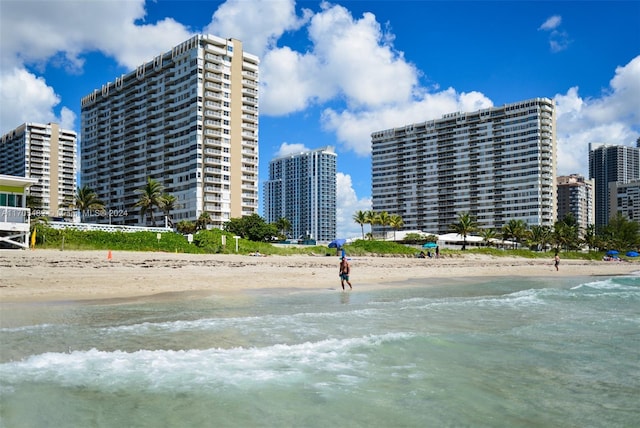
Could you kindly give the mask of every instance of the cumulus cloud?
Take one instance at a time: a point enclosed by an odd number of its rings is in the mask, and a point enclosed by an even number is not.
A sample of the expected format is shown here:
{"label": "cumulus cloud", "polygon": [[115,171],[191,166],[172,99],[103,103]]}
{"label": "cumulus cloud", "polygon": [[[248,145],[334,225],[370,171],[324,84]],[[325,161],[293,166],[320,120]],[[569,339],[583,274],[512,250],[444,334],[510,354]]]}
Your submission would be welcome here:
{"label": "cumulus cloud", "polygon": [[539,27],[539,30],[549,31],[555,29],[561,24],[562,20],[561,16],[557,15],[554,15],[550,17]]}
{"label": "cumulus cloud", "polygon": [[211,23],[204,28],[204,33],[221,34],[243,41],[243,49],[253,54],[261,57],[270,50],[275,48],[277,41],[284,33],[298,29],[307,22],[311,12],[303,9],[302,16],[297,16],[295,9],[295,0],[227,0],[213,14]]}
{"label": "cumulus cloud", "polygon": [[626,65],[617,67],[608,87],[599,98],[584,98],[580,96],[578,87],[573,87],[563,94],[558,94],[554,97],[557,107],[558,173],[563,175],[574,173],[588,174],[588,143],[593,142],[604,142],[612,144],[633,145],[640,134],[640,110],[637,105],[640,98],[640,56],[637,56]]}
{"label": "cumulus cloud", "polygon": [[296,144],[291,144],[284,142],[286,143],[282,143],[279,149],[275,155],[275,157],[281,157],[293,154],[304,152],[312,150],[308,148],[303,144],[295,143]]}
{"label": "cumulus cloud", "polygon": [[[359,225],[354,222],[352,218],[353,214],[358,211],[367,211],[372,209],[372,202],[370,198],[358,198],[353,188],[352,180],[350,175],[342,173],[337,173],[337,194],[336,198],[337,208],[337,236],[341,238],[362,238],[362,231]],[[365,229],[365,233],[369,232]]]}
{"label": "cumulus cloud", "polygon": [[309,19],[308,29],[310,44],[308,51],[297,52],[288,47],[274,49],[266,53],[261,64],[263,87],[261,94],[261,112],[266,115],[276,116],[289,114],[326,101],[339,98],[352,108],[374,108],[409,100],[416,88],[419,73],[414,66],[406,61],[401,52],[396,51],[391,43],[393,38],[384,32],[372,13],[366,13],[359,19],[354,18],[348,10],[341,6],[323,3],[320,11]]}
{"label": "cumulus cloud", "polygon": [[[112,58],[127,71],[151,59],[160,52],[189,38],[193,33],[170,17],[153,24],[144,24],[145,15],[144,0],[119,0],[110,2],[86,2],[82,1],[42,2],[18,1],[2,2],[2,25],[0,29],[1,46],[0,53],[0,99],[2,103],[0,114],[0,132],[5,132],[26,121],[54,121],[74,128],[75,116],[72,109],[60,104],[60,98],[44,78],[38,75],[48,65],[60,68],[73,75],[83,73],[84,55],[91,52],[100,52]],[[18,98],[14,92],[21,91]]]}
{"label": "cumulus cloud", "polygon": [[537,30],[540,30],[549,32],[549,45],[552,52],[556,53],[564,50],[568,48],[571,42],[571,41],[567,32],[559,29],[563,19],[559,15],[555,15],[548,18]]}
{"label": "cumulus cloud", "polygon": [[[0,129],[3,134],[25,122],[32,122],[45,123],[58,121],[52,109],[60,103],[60,99],[51,87],[47,86],[45,80],[21,68],[15,68],[0,74]],[[65,115],[67,123],[73,124],[75,116],[68,108]]]}

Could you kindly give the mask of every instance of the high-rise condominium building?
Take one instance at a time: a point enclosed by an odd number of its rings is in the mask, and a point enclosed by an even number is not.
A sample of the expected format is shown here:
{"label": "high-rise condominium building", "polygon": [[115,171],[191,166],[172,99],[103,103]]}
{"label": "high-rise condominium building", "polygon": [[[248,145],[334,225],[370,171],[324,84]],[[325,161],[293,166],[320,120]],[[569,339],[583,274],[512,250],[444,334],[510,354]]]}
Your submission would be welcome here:
{"label": "high-rise condominium building", "polygon": [[[96,191],[108,210],[127,214],[109,219],[114,223],[134,225],[143,221],[135,204],[140,199],[136,189],[144,188],[148,177],[162,184],[166,192],[177,198],[171,217],[176,221],[197,219],[202,213],[208,213],[215,227],[221,228],[229,219],[256,213],[258,206],[258,81],[259,58],[243,51],[241,41],[206,35],[197,35],[140,66],[134,71],[105,84],[82,99],[82,182]],[[161,215],[156,208],[156,216],[159,220]]]}
{"label": "high-rise condominium building", "polygon": [[594,181],[577,174],[573,174],[568,176],[561,176],[557,177],[558,199],[558,219],[563,219],[567,214],[572,214],[583,234],[587,226],[594,224],[595,215],[594,206]]}
{"label": "high-rise condominium building", "polygon": [[336,238],[336,167],[337,155],[331,147],[324,148],[280,157],[272,160],[269,165],[269,178],[265,185],[264,215],[267,223],[274,223],[283,217],[291,223],[290,237],[295,239],[308,238],[323,241],[328,241]]}
{"label": "high-rise condominium building", "polygon": [[467,212],[476,218],[479,227],[498,229],[513,219],[525,221],[529,225],[553,225],[556,218],[556,163],[555,108],[553,101],[546,98],[538,98],[468,113],[452,113],[437,119],[372,133],[372,195],[374,211],[400,215],[404,222],[404,229],[442,234],[450,232],[460,213]]}
{"label": "high-rise condominium building", "polygon": [[640,223],[640,179],[636,180],[632,180],[626,183],[613,182],[609,183],[609,194],[610,198],[609,202],[610,212],[610,218],[614,217],[619,213],[628,219],[635,222]]}
{"label": "high-rise condominium building", "polygon": [[37,179],[37,183],[33,184],[27,191],[32,200],[38,214],[54,217],[61,217],[70,216],[71,212],[69,207],[74,201],[76,190],[76,151],[77,135],[74,131],[61,129],[59,125],[54,123],[43,124],[35,123],[24,123],[15,129],[3,135],[0,144],[0,174]]}
{"label": "high-rise condominium building", "polygon": [[589,148],[589,178],[594,180],[595,184],[595,224],[597,228],[608,224],[608,220],[611,216],[610,198],[609,189],[610,183],[619,183],[623,184],[631,181],[640,179],[640,143],[638,143],[639,147],[635,147],[620,145],[610,145],[602,143],[590,143]]}

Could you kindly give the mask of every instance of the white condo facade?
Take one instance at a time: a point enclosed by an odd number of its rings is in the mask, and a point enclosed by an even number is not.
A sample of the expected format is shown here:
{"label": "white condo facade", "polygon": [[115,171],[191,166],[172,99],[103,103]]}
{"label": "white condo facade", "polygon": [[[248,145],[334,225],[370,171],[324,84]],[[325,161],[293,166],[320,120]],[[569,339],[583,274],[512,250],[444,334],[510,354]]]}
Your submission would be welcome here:
{"label": "white condo facade", "polygon": [[74,201],[77,183],[76,177],[77,167],[77,135],[74,131],[63,129],[56,123],[43,124],[39,123],[25,123],[2,136],[0,142],[0,174],[28,178],[36,180],[28,189],[28,194],[34,201],[34,214],[39,216],[58,217],[71,217],[71,211],[69,207]]}
{"label": "white condo facade", "polygon": [[290,238],[297,239],[314,239],[320,241],[330,241],[336,238],[336,207],[337,185],[336,179],[337,155],[331,146],[319,149],[307,151],[280,157],[272,160],[269,165],[269,178],[265,183],[264,217],[267,223],[274,223],[285,217],[291,224]]}
{"label": "white condo facade", "polygon": [[448,114],[438,119],[372,133],[372,187],[373,211],[401,215],[406,230],[420,230],[430,233],[444,234],[450,232],[460,213],[467,212],[476,218],[480,228],[498,229],[513,219],[525,221],[529,225],[553,225],[557,217],[555,107],[553,101],[547,98],[537,98],[472,112]]}
{"label": "white condo facade", "polygon": [[[208,35],[197,35],[140,66],[134,71],[105,84],[82,99],[82,183],[92,188],[104,203],[106,210],[119,215],[93,220],[115,224],[140,225],[144,221],[135,205],[139,197],[135,190],[145,187],[147,177],[160,182],[168,193],[178,198],[171,214],[174,221],[195,220],[204,212],[208,213],[215,227],[222,228],[230,219],[256,213],[258,208],[258,100],[259,60],[257,56],[244,52],[241,41]],[[163,215],[156,210],[156,220],[163,225]]]}
{"label": "white condo facade", "polygon": [[563,219],[567,214],[572,214],[580,229],[580,233],[584,233],[589,225],[593,225],[595,221],[595,186],[594,181],[586,178],[578,174],[574,174],[567,176],[557,176],[558,196],[558,219]]}

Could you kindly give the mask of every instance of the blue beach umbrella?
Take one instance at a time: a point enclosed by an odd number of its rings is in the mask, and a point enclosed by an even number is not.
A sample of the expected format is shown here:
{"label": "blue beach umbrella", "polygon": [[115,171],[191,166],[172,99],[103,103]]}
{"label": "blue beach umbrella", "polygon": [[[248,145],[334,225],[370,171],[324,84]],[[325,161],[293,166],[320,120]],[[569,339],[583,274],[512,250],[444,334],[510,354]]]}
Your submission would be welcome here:
{"label": "blue beach umbrella", "polygon": [[437,244],[433,242],[428,242],[423,245],[423,248],[436,248],[437,246]]}
{"label": "blue beach umbrella", "polygon": [[610,250],[608,251],[607,251],[606,255],[610,256],[617,255],[620,253],[616,250]]}
{"label": "blue beach umbrella", "polygon": [[328,244],[329,249],[330,248],[342,248],[346,242],[346,239],[336,239],[332,241]]}
{"label": "blue beach umbrella", "polygon": [[631,257],[638,257],[640,254],[638,252],[634,251],[630,251],[626,253],[626,256]]}

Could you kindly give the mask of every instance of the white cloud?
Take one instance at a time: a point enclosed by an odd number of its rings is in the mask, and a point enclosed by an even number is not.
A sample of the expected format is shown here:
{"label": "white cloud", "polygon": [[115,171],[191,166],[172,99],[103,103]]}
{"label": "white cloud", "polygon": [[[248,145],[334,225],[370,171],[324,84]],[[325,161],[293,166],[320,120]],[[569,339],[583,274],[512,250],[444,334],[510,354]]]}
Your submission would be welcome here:
{"label": "white cloud", "polygon": [[[366,198],[358,199],[356,193],[353,188],[351,176],[340,172],[336,175],[337,181],[337,238],[362,238],[362,231],[360,226],[353,221],[353,216],[358,210],[367,211],[372,209],[372,202],[370,198]],[[365,234],[369,231],[365,229]]]}
{"label": "white cloud", "polygon": [[[51,122],[59,122],[62,120],[57,118],[53,110],[60,102],[60,98],[51,87],[47,86],[45,80],[19,68],[14,68],[12,71],[0,73],[0,132],[4,133],[26,122],[46,123]],[[74,114],[69,115],[70,110],[66,110],[65,120],[73,125]]]}
{"label": "white cloud", "polygon": [[549,33],[549,43],[551,51],[555,53],[562,51],[568,48],[571,42],[568,32],[559,30],[562,20],[561,16],[555,15],[548,18],[537,30],[548,31]]}
{"label": "white cloud", "polygon": [[328,81],[322,79],[318,60],[315,56],[308,54],[302,54],[294,51],[288,47],[278,48],[266,53],[261,62],[261,95],[260,104],[261,114],[278,116],[304,110],[313,104],[324,102],[335,96],[336,90],[335,85]]}
{"label": "white cloud", "polygon": [[561,16],[557,15],[554,15],[550,17],[539,27],[539,30],[549,31],[555,29],[561,24],[562,20]]}
{"label": "white cloud", "polygon": [[284,142],[286,143],[282,143],[278,151],[275,155],[275,157],[279,157],[286,156],[292,154],[304,152],[309,151],[307,147],[302,144],[291,144]]}
{"label": "white cloud", "polygon": [[308,27],[310,42],[309,52],[299,53],[288,47],[272,50],[266,53],[261,64],[263,90],[261,94],[261,113],[268,115],[283,115],[302,110],[311,105],[333,100],[340,99],[353,108],[376,108],[409,100],[416,88],[419,73],[413,65],[405,61],[402,54],[396,51],[390,43],[392,37],[384,33],[372,14],[366,12],[361,19],[354,19],[346,8],[323,3],[321,11],[311,17]]}
{"label": "white cloud", "polygon": [[211,23],[203,29],[207,33],[218,35],[222,34],[242,41],[244,50],[261,57],[268,51],[274,48],[277,41],[285,32],[298,29],[307,22],[310,12],[303,10],[303,16],[299,18],[296,14],[294,0],[227,0],[213,14]]}
{"label": "white cloud", "polygon": [[617,67],[608,89],[598,98],[581,98],[578,87],[572,87],[564,94],[557,94],[555,98],[557,109],[558,172],[562,175],[578,173],[588,176],[588,143],[593,142],[604,142],[612,144],[633,145],[640,134],[640,61],[639,55],[624,66]]}
{"label": "white cloud", "polygon": [[[61,2],[7,1],[2,3],[2,24],[0,28],[0,38],[2,45],[0,52],[0,98],[2,105],[0,112],[0,132],[5,132],[26,121],[55,121],[73,125],[72,109],[60,105],[60,118],[53,111],[61,101],[43,77],[36,75],[47,65],[64,69],[68,74],[79,74],[83,73],[84,59],[82,55],[91,52],[100,52],[111,57],[127,70],[131,70],[172,46],[189,38],[193,34],[185,27],[169,17],[154,24],[138,24],[145,17],[144,0],[118,0],[106,2],[66,1]],[[16,99],[15,91],[20,91],[20,100]],[[76,100],[65,100],[65,102],[79,102]]]}

